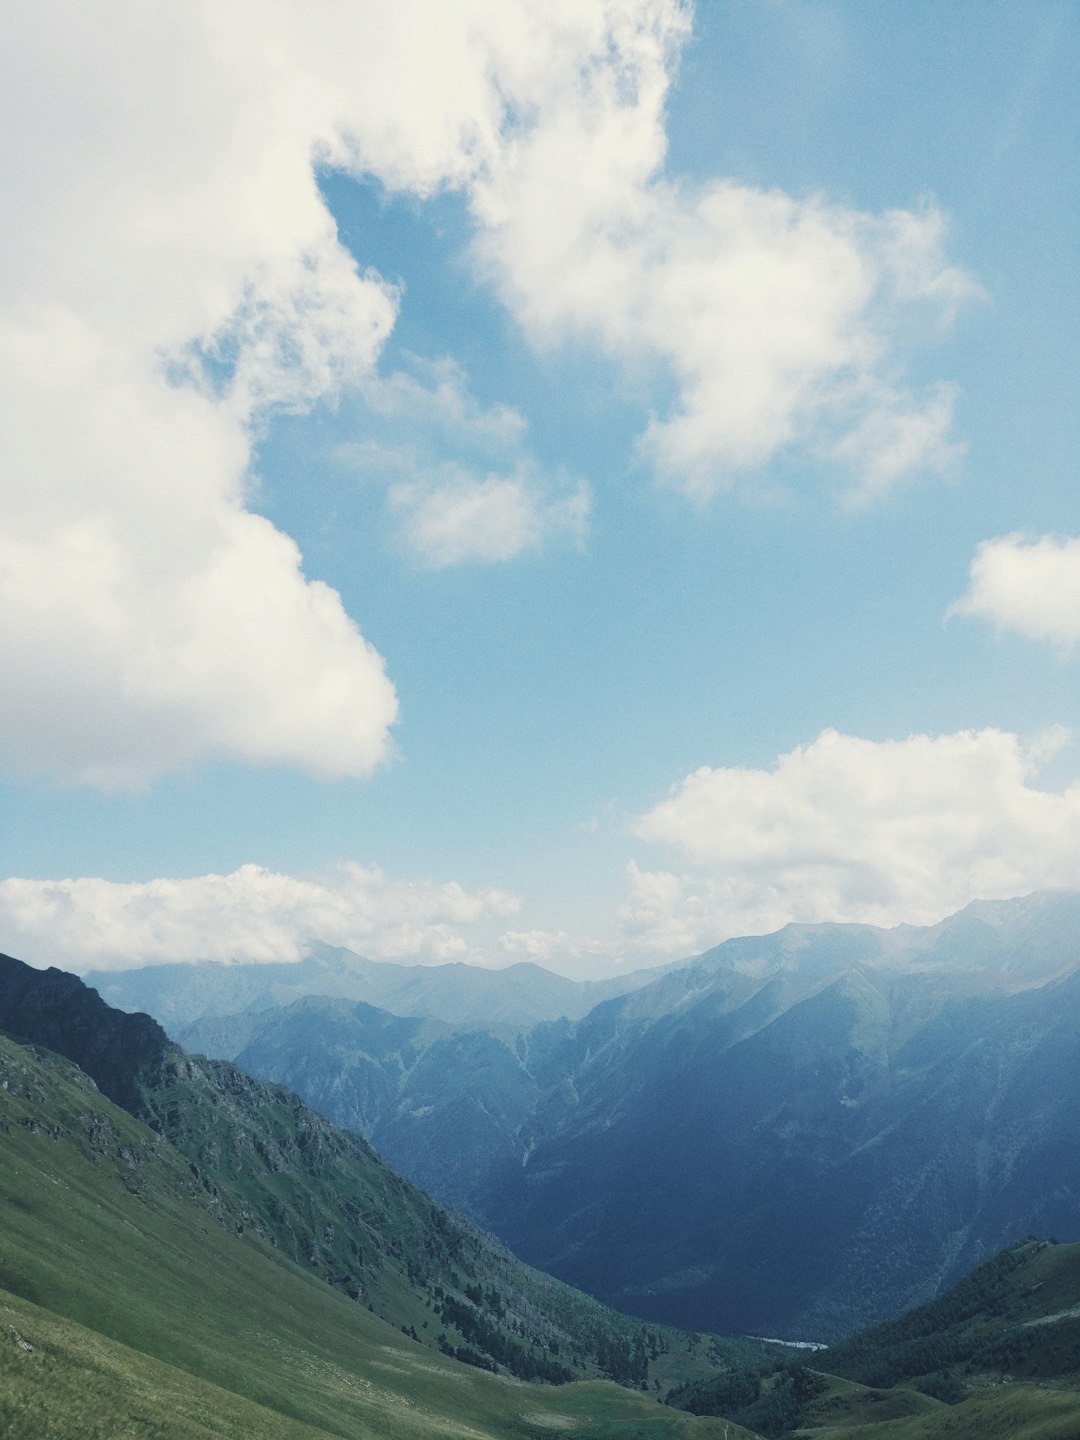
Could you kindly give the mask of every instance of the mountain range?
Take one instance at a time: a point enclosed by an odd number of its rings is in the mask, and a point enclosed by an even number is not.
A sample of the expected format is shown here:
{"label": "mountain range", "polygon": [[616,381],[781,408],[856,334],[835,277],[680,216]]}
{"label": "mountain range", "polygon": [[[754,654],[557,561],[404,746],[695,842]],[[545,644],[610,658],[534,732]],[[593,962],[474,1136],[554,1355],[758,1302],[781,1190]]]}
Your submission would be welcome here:
{"label": "mountain range", "polygon": [[679,1332],[630,1320],[527,1268],[467,1222],[447,1213],[395,1173],[362,1140],[339,1131],[288,1091],[256,1081],[229,1063],[188,1056],[148,1016],[117,1013],[74,977],[0,958],[0,1433],[24,1440],[99,1440],[152,1435],[158,1440],[282,1440],[368,1436],[397,1440],[756,1440],[987,1440],[999,1436],[1066,1440],[1080,1430],[1080,1247],[1025,1238],[1001,1252],[931,1303],[814,1356],[766,1343]]}
{"label": "mountain range", "polygon": [[[997,1249],[1029,1232],[1080,1235],[1080,896],[1046,893],[1017,901],[977,903],[936,926],[792,925],[770,936],[739,938],[603,1001],[583,1015],[550,1016],[510,1034],[502,1022],[483,1025],[388,1012],[359,1001],[317,994],[228,1016],[221,1010],[173,1030],[188,1048],[233,1060],[255,1075],[287,1084],[339,1124],[366,1136],[406,1175],[498,1234],[518,1254],[590,1293],[652,1321],[708,1329],[831,1340],[925,1300]],[[161,977],[149,969],[119,977],[128,995],[152,1008]],[[239,966],[229,984],[251,987],[258,966]],[[190,996],[205,983],[197,966]]]}
{"label": "mountain range", "polygon": [[252,1014],[311,994],[360,1001],[401,1016],[437,1018],[453,1026],[482,1026],[511,1034],[547,1019],[582,1017],[600,1001],[635,990],[655,979],[661,970],[639,970],[607,980],[572,980],[525,961],[497,971],[459,962],[439,965],[414,965],[372,961],[347,949],[314,943],[299,961],[255,964],[225,963],[150,965],[119,971],[91,971],[83,978],[111,1004],[123,1010],[144,1009],[173,1032],[207,1017]]}

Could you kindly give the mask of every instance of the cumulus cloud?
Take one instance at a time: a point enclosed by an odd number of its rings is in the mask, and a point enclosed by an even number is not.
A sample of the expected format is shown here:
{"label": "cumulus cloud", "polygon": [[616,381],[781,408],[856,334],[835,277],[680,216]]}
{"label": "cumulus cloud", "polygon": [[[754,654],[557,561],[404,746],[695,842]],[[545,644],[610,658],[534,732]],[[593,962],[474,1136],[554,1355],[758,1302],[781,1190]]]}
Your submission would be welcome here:
{"label": "cumulus cloud", "polygon": [[1070,651],[1080,640],[1080,538],[1048,535],[1035,538],[1014,534],[982,542],[978,547],[970,568],[969,589],[950,609],[949,613],[984,618],[1000,628],[1032,639],[1048,641]]}
{"label": "cumulus cloud", "polygon": [[[933,208],[876,216],[735,183],[684,186],[664,176],[664,103],[691,18],[680,0],[459,0],[403,0],[394,6],[291,0],[147,7],[130,0],[47,5],[17,0],[4,8],[0,68],[0,118],[10,139],[0,159],[9,222],[0,241],[0,389],[7,413],[0,456],[7,499],[0,535],[0,599],[6,619],[0,653],[7,693],[21,696],[0,720],[0,763],[97,785],[136,785],[209,756],[295,765],[326,775],[364,774],[386,754],[397,701],[382,664],[331,591],[307,579],[294,545],[252,512],[254,443],[277,411],[302,409],[369,381],[396,314],[397,293],[344,250],[317,183],[319,166],[337,167],[422,198],[451,187],[465,194],[476,225],[475,261],[538,344],[580,336],[635,374],[656,367],[675,381],[675,399],[648,424],[641,450],[667,479],[702,497],[796,442],[826,450],[850,434],[851,458],[878,494],[913,467],[935,468],[949,449],[940,391],[923,400],[895,388],[887,422],[872,394],[895,372],[898,315],[947,316],[975,287],[943,254],[942,218]],[[510,467],[438,487],[422,476],[403,504],[406,527],[433,564],[513,554],[555,529],[580,529],[585,501],[559,501]],[[471,515],[482,536],[467,554],[461,527]]]}
{"label": "cumulus cloud", "polygon": [[199,4],[149,15],[137,5],[46,7],[16,4],[5,11],[0,82],[8,143],[0,161],[12,218],[0,250],[0,387],[6,412],[0,448],[6,502],[0,528],[0,656],[9,701],[0,720],[0,756],[10,769],[103,786],[137,785],[210,756],[300,767],[318,775],[365,774],[387,754],[397,701],[383,664],[327,586],[306,579],[295,544],[248,508],[254,428],[274,408],[301,409],[370,372],[395,316],[396,296],[342,249],[315,182],[311,151],[321,132],[333,130],[333,108],[301,66],[285,65],[279,10],[250,30],[239,13]]}
{"label": "cumulus cloud", "polygon": [[768,931],[790,921],[848,920],[884,925],[933,922],[975,898],[1002,898],[1041,888],[1071,888],[1080,872],[1080,783],[1053,792],[1034,785],[1040,762],[1068,741],[1064,731],[1052,731],[1027,745],[1016,734],[988,729],[876,742],[827,730],[811,743],[780,756],[772,770],[704,767],[688,775],[664,800],[638,819],[633,833],[673,849],[683,864],[657,872],[631,865],[629,897],[620,918],[627,936],[671,953],[704,947],[733,934]]}
{"label": "cumulus cloud", "polygon": [[229,874],[122,884],[94,878],[47,881],[12,878],[0,882],[0,947],[38,966],[53,964],[80,972],[95,968],[118,969],[145,964],[204,960],[261,962],[298,960],[313,940],[345,946],[376,959],[432,963],[472,958],[470,931],[488,921],[503,921],[518,910],[517,898],[496,888],[469,892],[457,883],[389,878],[380,868],[344,863],[325,873],[297,878],[248,864]]}
{"label": "cumulus cloud", "polygon": [[827,454],[851,436],[844,458],[856,465],[855,488],[868,499],[910,474],[938,470],[953,456],[946,439],[952,392],[935,390],[923,398],[891,384],[902,333],[917,317],[944,326],[962,302],[982,292],[974,280],[944,257],[944,216],[933,206],[872,216],[816,196],[805,199],[725,180],[694,186],[664,176],[664,102],[688,17],[680,7],[659,5],[647,23],[612,22],[611,58],[557,71],[542,94],[527,95],[535,123],[520,125],[513,145],[498,156],[473,185],[474,208],[481,222],[476,255],[502,297],[537,343],[550,346],[570,338],[597,345],[635,375],[651,363],[675,379],[675,400],[652,419],[640,442],[643,455],[665,479],[701,498],[740,482],[783,449],[798,443]]}

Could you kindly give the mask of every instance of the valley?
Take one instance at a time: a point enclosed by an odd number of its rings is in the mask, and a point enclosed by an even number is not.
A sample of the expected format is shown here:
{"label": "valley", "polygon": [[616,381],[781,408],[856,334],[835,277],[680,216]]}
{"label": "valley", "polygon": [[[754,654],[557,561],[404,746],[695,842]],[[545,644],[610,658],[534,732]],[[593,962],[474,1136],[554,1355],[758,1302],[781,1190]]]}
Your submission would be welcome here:
{"label": "valley", "polygon": [[[200,1436],[650,1437],[654,1440],[943,1440],[947,1437],[1072,1437],[1080,1424],[1080,1247],[1074,1215],[1077,974],[1046,936],[1062,918],[1052,896],[1027,905],[905,936],[902,973],[890,938],[862,927],[806,927],[729,945],[570,1017],[546,1018],[515,1034],[391,1012],[345,996],[310,996],[193,1023],[246,1039],[239,1064],[182,1050],[149,1015],[115,1010],[76,977],[0,957],[0,1433],[36,1440],[119,1436],[142,1414],[169,1440]],[[335,1113],[424,1151],[443,1188],[462,1187],[473,1217],[444,1208],[389,1166],[363,1136],[335,1124]],[[833,1342],[820,1351],[739,1337],[756,1333]],[[501,1213],[508,1250],[474,1221]],[[275,1070],[310,1101],[257,1073]],[[416,1137],[442,1132],[443,1149]]]}
{"label": "valley", "polygon": [[218,985],[213,1011],[193,1021],[162,993],[160,972],[128,972],[111,978],[111,992],[177,1016],[172,1034],[189,1049],[232,1060],[256,1076],[288,1085],[338,1124],[363,1135],[416,1183],[499,1235],[517,1254],[611,1304],[649,1320],[713,1330],[831,1340],[929,1298],[992,1253],[1026,1233],[1080,1236],[1080,957],[1072,937],[1080,931],[1076,896],[1049,894],[970,908],[935,927],[792,926],[774,935],[736,940],[572,1017],[548,1018],[514,1034],[501,1026],[451,1025],[415,989],[398,1014],[353,999],[315,995],[223,1014],[221,984],[241,995],[260,967],[215,967],[191,986]]}

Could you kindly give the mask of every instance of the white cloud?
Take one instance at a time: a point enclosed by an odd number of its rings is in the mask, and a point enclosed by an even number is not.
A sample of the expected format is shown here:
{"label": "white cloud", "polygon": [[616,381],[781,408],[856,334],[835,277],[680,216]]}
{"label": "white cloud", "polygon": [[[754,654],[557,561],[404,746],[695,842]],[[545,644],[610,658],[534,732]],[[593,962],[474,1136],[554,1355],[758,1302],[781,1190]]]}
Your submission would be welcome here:
{"label": "white cloud", "polygon": [[0,948],[40,967],[52,964],[75,970],[126,968],[145,963],[190,962],[200,960],[264,962],[297,960],[314,939],[347,947],[377,959],[432,963],[472,958],[470,930],[517,913],[517,898],[495,888],[469,892],[458,884],[394,879],[377,868],[346,862],[325,873],[303,877],[288,876],[248,864],[230,874],[123,884],[92,878],[43,881],[13,878],[0,882]]}
{"label": "white cloud", "polygon": [[528,960],[542,965],[573,952],[576,944],[567,932],[534,929],[527,931],[506,931],[499,938],[499,944],[504,953],[515,961]]}
{"label": "white cloud", "polygon": [[850,433],[842,437],[831,449],[830,456],[850,466],[856,478],[844,498],[852,507],[866,506],[884,497],[900,483],[924,473],[944,474],[963,454],[966,447],[950,440],[957,387],[940,383],[921,404],[912,397],[884,391]]}
{"label": "white cloud", "polygon": [[368,378],[360,388],[371,438],[339,446],[338,457],[356,476],[385,485],[390,508],[398,514],[403,543],[429,568],[508,561],[557,537],[582,545],[586,534],[591,501],[589,488],[560,474],[546,475],[527,447],[527,422],[517,409],[504,405],[482,406],[471,393],[465,374],[449,357],[427,363],[413,357],[412,370]]}
{"label": "white cloud", "polygon": [[333,109],[301,66],[285,63],[279,6],[249,30],[238,13],[200,4],[149,13],[138,5],[15,6],[5,10],[0,83],[8,143],[0,160],[10,217],[0,255],[0,386],[5,412],[0,456],[6,496],[0,531],[0,656],[8,699],[0,725],[0,759],[10,769],[103,786],[138,785],[209,756],[299,767],[320,775],[365,774],[387,754],[397,701],[382,662],[326,586],[306,580],[295,544],[247,508],[254,424],[271,407],[302,408],[369,373],[395,315],[395,295],[375,277],[362,275],[340,245],[315,183],[311,146],[333,125]]}
{"label": "white cloud", "polygon": [[406,540],[430,569],[470,562],[506,561],[541,545],[549,536],[563,534],[581,543],[587,524],[590,503],[589,490],[582,485],[562,495],[553,492],[527,466],[510,475],[475,475],[456,466],[444,465],[433,475],[394,484],[390,490],[390,503],[403,516],[403,530]]}
{"label": "white cloud", "polygon": [[465,371],[451,356],[433,360],[412,356],[412,371],[398,370],[387,376],[375,375],[367,377],[360,388],[364,400],[372,414],[407,424],[413,436],[419,428],[438,433],[443,438],[497,453],[515,452],[525,440],[527,423],[521,412],[505,404],[481,405],[471,393]]}
{"label": "white cloud", "polygon": [[474,206],[481,223],[476,256],[504,299],[537,343],[551,346],[571,337],[598,346],[632,372],[663,366],[677,383],[670,408],[652,417],[641,450],[662,476],[700,499],[738,482],[786,447],[801,444],[824,452],[852,437],[845,459],[859,462],[856,484],[865,499],[912,470],[941,468],[952,392],[935,390],[926,401],[896,388],[884,413],[879,395],[895,370],[905,324],[947,323],[961,302],[982,292],[972,279],[943,257],[944,219],[933,206],[872,216],[814,197],[802,199],[725,180],[694,186],[664,178],[664,102],[685,25],[685,12],[671,5],[654,7],[650,23],[613,25],[610,60],[555,71],[544,94],[530,94],[530,120],[473,185]]}
{"label": "white cloud", "polygon": [[[459,0],[405,0],[389,5],[269,0],[148,7],[129,0],[44,5],[16,0],[3,13],[0,55],[1,180],[9,219],[0,242],[0,388],[6,412],[0,459],[7,497],[0,535],[4,686],[20,698],[0,722],[0,764],[100,785],[138,784],[209,756],[300,766],[326,775],[364,774],[386,754],[397,702],[381,663],[330,591],[306,580],[295,547],[251,512],[253,443],[275,410],[303,408],[369,381],[398,304],[394,289],[359,269],[341,244],[316,182],[318,165],[338,166],[422,197],[451,186],[466,193],[477,224],[476,258],[531,336],[543,344],[578,334],[632,371],[660,366],[676,380],[676,401],[650,423],[642,447],[665,477],[702,496],[795,442],[827,447],[849,433],[872,490],[947,448],[943,413],[899,391],[879,440],[865,396],[893,368],[896,316],[918,306],[945,317],[974,287],[942,254],[941,217],[931,209],[875,217],[728,182],[690,188],[663,178],[663,106],[690,15],[677,0]],[[581,526],[583,500],[567,509],[510,468],[441,490],[419,476],[410,522],[431,563],[516,553],[553,528]],[[462,537],[465,514],[476,516],[479,537],[470,548]],[[491,418],[509,434],[510,411]]]}
{"label": "white cloud", "polygon": [[885,925],[936,921],[974,898],[1002,898],[1041,888],[1071,888],[1080,872],[1080,783],[1050,792],[1032,784],[1041,760],[1067,742],[1065,732],[1053,731],[1027,746],[1014,734],[991,729],[877,742],[826,730],[812,743],[781,756],[771,770],[702,767],[685,778],[666,799],[637,820],[633,833],[672,848],[685,862],[677,870],[651,871],[630,867],[630,896],[620,918],[626,935],[671,953],[701,948],[733,934],[766,932],[790,921],[848,920]]}
{"label": "white cloud", "polygon": [[1070,649],[1080,641],[1080,538],[1048,535],[1034,538],[1013,534],[980,543],[971,565],[969,589],[948,612],[987,619],[1001,629]]}

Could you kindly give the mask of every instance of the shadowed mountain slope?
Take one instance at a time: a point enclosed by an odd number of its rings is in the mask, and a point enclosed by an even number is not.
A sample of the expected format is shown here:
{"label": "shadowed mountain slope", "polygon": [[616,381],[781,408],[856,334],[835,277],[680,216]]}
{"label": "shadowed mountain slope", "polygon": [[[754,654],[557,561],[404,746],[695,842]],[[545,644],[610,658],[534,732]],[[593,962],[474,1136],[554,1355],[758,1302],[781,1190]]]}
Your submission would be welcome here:
{"label": "shadowed mountain slope", "polygon": [[493,1229],[523,1256],[616,1305],[652,1319],[710,1329],[834,1338],[927,1298],[1001,1246],[1030,1231],[1080,1236],[1080,944],[1080,898],[1048,894],[976,905],[933,927],[789,926],[774,935],[733,940],[634,991],[606,1000],[579,1020],[545,1022],[514,1038],[490,1030],[457,1032],[430,1022],[395,1023],[368,1007],[311,999],[252,1018],[237,1054],[247,1070],[291,1084],[342,1124],[373,1137],[394,1164]]}

